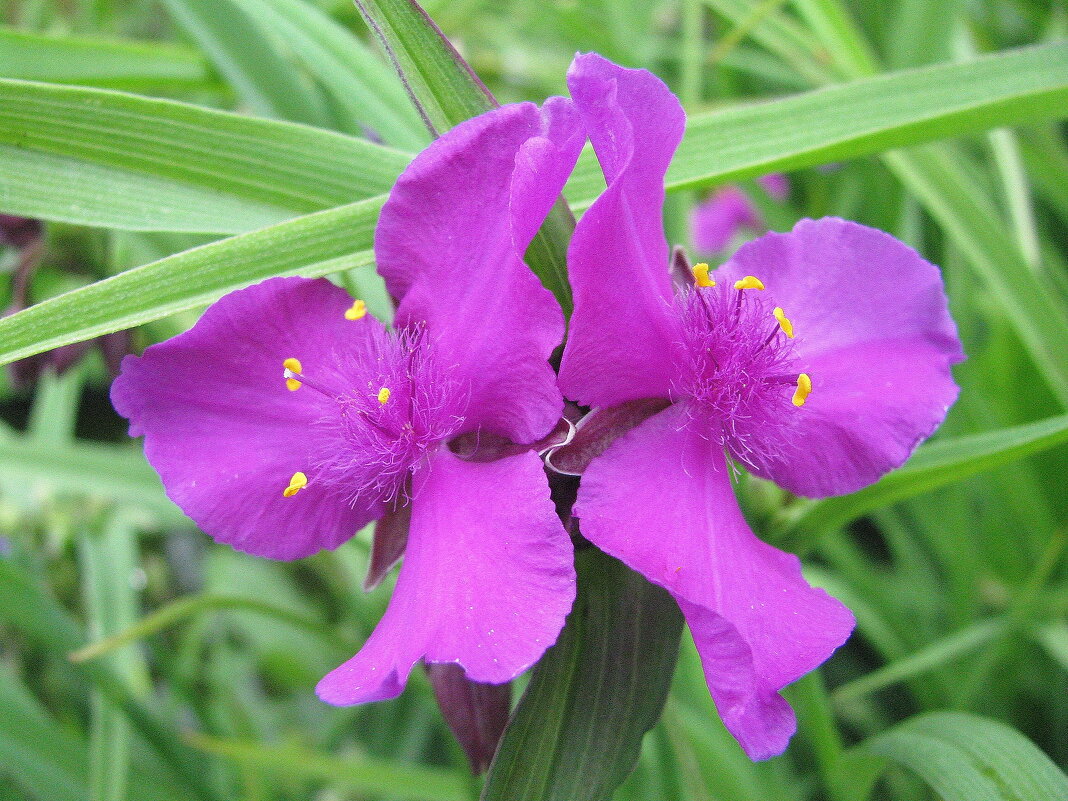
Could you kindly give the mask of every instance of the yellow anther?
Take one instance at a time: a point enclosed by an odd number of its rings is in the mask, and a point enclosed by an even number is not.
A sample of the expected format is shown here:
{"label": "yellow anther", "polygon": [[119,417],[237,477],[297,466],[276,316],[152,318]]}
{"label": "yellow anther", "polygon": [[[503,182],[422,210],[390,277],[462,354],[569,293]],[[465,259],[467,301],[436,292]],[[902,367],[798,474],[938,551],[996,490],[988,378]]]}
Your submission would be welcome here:
{"label": "yellow anther", "polygon": [[283,492],[284,497],[289,498],[295,495],[308,484],[308,480],[306,474],[298,471],[291,477],[289,485]]}
{"label": "yellow anther", "polygon": [[798,375],[797,386],[791,402],[797,407],[801,407],[804,404],[812,389],[812,382],[810,376],[804,372]]}
{"label": "yellow anther", "polygon": [[367,313],[367,308],[366,303],[362,300],[358,299],[354,301],[351,307],[344,312],[345,319],[353,321],[363,318]]}
{"label": "yellow anther", "polygon": [[710,278],[709,272],[710,270],[708,263],[698,263],[692,267],[696,286],[701,287],[714,287],[717,283]]}
{"label": "yellow anther", "polygon": [[386,387],[382,387],[377,394],[377,398],[379,403],[383,405],[387,403],[390,398],[391,394],[391,390]]}
{"label": "yellow anther", "polygon": [[735,290],[750,289],[764,290],[765,288],[764,284],[757,277],[750,275],[748,275],[734,283]]}
{"label": "yellow anther", "polygon": [[773,314],[779,325],[782,331],[786,334],[788,338],[794,338],[793,326],[791,322],[786,316],[782,308],[776,306],[773,310]]}
{"label": "yellow anther", "polygon": [[298,375],[302,373],[302,366],[300,361],[295,358],[286,358],[283,363],[286,387],[291,391],[295,391],[301,387],[303,383],[290,376],[294,374]]}

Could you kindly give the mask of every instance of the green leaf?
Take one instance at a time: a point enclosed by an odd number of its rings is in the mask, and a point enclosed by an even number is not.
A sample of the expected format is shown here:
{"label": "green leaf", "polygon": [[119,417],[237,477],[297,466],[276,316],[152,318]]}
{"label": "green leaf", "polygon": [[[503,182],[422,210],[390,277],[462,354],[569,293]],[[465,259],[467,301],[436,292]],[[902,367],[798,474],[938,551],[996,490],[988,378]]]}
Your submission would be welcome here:
{"label": "green leaf", "polygon": [[799,510],[773,529],[772,540],[796,552],[807,549],[819,534],[886,505],[912,497],[1059,445],[1068,442],[1068,414],[1025,425],[930,444],[921,447],[904,467],[890,473],[874,484],[850,495],[809,502],[798,502]]}
{"label": "green leaf", "polygon": [[[666,178],[669,190],[697,187],[852,158],[940,138],[1046,118],[1062,118],[1068,114],[1068,40],[1044,45],[1007,51],[965,62],[891,73],[796,95],[785,99],[693,115],[688,120],[686,134]],[[583,157],[565,192],[575,208],[586,208],[605,183],[589,151]]]}
{"label": "green leaf", "polygon": [[425,12],[412,0],[354,0],[358,9],[399,75],[430,133],[436,137],[460,122],[483,113],[496,106],[496,101],[475,74]]}
{"label": "green leaf", "polygon": [[1068,778],[1048,757],[1023,735],[1008,726],[976,715],[953,712],[938,712],[911,719],[867,743],[871,750],[904,766],[918,774],[946,801],[1062,801],[1068,797]]}
{"label": "green leaf", "polygon": [[[159,753],[181,779],[192,794],[204,801],[220,801],[220,797],[207,780],[204,760],[184,743],[175,725],[135,698],[124,681],[105,665],[89,662],[77,669],[110,701],[120,707],[133,725]],[[56,654],[64,654],[82,645],[83,637],[79,627],[66,611],[34,581],[27,576],[9,559],[0,559],[0,622],[18,629],[27,639],[38,647]]]}
{"label": "green leaf", "polygon": [[298,215],[385,193],[411,158],[407,154],[340,134],[277,121],[259,120],[170,101],[144,98],[118,92],[0,79],[0,211],[79,224],[137,230],[164,230],[209,233],[237,233],[265,226]]}
{"label": "green leaf", "polygon": [[578,554],[579,594],[559,641],[540,661],[506,731],[488,775],[481,801],[595,801],[607,799],[633,768],[638,757],[643,735],[656,723],[665,702],[677,658],[682,620],[678,607],[666,591],[654,586],[615,560],[591,548]]}
{"label": "green leaf", "polygon": [[219,739],[203,735],[192,735],[188,738],[193,746],[207,753],[228,759],[249,770],[284,779],[315,779],[349,789],[361,795],[385,796],[413,801],[465,801],[469,798],[467,779],[460,770],[415,766],[365,755],[357,755],[341,758],[295,745],[270,746],[263,743]]}
{"label": "green leaf", "polygon": [[212,78],[206,61],[196,52],[187,48],[169,44],[45,35],[10,29],[0,29],[0,61],[3,77],[27,80],[139,91],[165,89],[169,91],[198,90],[217,84],[217,79]]}
{"label": "green leaf", "polygon": [[233,87],[239,98],[257,114],[324,127],[332,127],[333,118],[322,91],[292,64],[281,40],[268,34],[256,17],[248,14],[232,0],[163,0],[164,5],[178,24],[183,28]]}
{"label": "green leaf", "polygon": [[287,42],[305,69],[315,76],[337,105],[349,131],[356,134],[371,130],[387,144],[406,150],[419,150],[427,144],[428,136],[398,77],[371,52],[364,42],[312,5],[300,0],[235,0],[250,16],[254,16]]}
{"label": "green leaf", "polygon": [[886,154],[883,158],[898,177],[924,204],[968,258],[968,262],[1010,320],[1040,370],[1064,407],[1068,407],[1068,360],[1063,358],[1064,343],[1068,340],[1068,314],[1049,289],[1048,283],[1027,262],[988,196],[970,178],[950,147],[930,146]]}
{"label": "green leaf", "polygon": [[[974,61],[870,79],[765,104],[693,118],[669,178],[672,188],[700,185],[764,173],[776,168],[806,166],[977,127],[1065,114],[1068,102],[1068,41],[996,55]],[[139,182],[153,171],[222,187],[243,197],[287,199],[292,205],[324,203],[324,194],[368,192],[383,182],[388,186],[407,161],[407,155],[335,134],[113,93],[0,81],[0,142],[11,138],[10,110],[30,101],[31,113],[16,128],[15,142],[32,141],[38,150],[67,151],[57,162],[80,176],[86,160],[111,167]],[[229,290],[280,272],[310,275],[370,262],[371,233],[383,196],[372,199],[182,254],[54,299],[0,321],[0,363],[101,333],[160,318],[213,300]],[[11,170],[0,144],[0,164],[7,194],[0,194],[0,209],[21,214],[6,198],[33,194],[45,218],[98,223],[119,206],[118,227],[153,228],[132,183],[107,170],[96,177],[111,176],[100,192],[39,168],[27,173]],[[536,240],[528,254],[534,267],[539,247],[553,266],[539,267],[539,275],[567,308],[561,242],[569,222],[549,217],[561,231],[544,242]],[[586,158],[568,186],[576,206],[588,207],[598,193],[599,170]],[[191,194],[173,200],[186,206],[181,215],[203,215],[204,206],[190,206]],[[181,153],[175,153],[173,127],[183,131]],[[219,171],[202,176],[197,162]],[[131,123],[126,108],[143,113]],[[211,193],[199,192],[195,197],[208,204]],[[55,97],[56,110],[50,117],[48,99]],[[307,229],[316,232],[307,242],[300,240]],[[166,215],[173,210],[157,207],[150,211]],[[176,125],[159,125],[158,115]],[[61,216],[43,213],[63,207]],[[334,236],[328,245],[316,238]],[[259,129],[263,142],[250,134]],[[77,201],[67,208],[70,193]]]}
{"label": "green leaf", "polygon": [[382,200],[373,199],[298,218],[264,229],[188,250],[50,299],[0,321],[0,365],[59,345],[142,324],[160,317],[205,305],[231,290],[276,275],[297,275],[316,277],[373,263],[372,236]]}

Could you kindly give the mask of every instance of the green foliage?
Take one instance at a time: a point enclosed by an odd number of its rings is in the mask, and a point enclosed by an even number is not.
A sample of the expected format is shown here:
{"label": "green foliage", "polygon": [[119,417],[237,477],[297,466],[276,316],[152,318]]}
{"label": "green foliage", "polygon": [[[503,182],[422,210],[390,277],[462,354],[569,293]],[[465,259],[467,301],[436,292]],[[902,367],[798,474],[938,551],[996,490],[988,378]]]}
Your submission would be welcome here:
{"label": "green foliage", "polygon": [[[0,27],[0,211],[49,221],[44,260],[32,287],[36,306],[0,320],[0,364],[135,325],[139,346],[181,331],[203,306],[230,290],[273,275],[329,276],[388,306],[373,270],[373,227],[390,186],[419,147],[490,104],[564,92],[563,73],[574,51],[595,49],[627,65],[654,69],[687,103],[688,132],[668,175],[670,233],[683,242],[691,204],[718,185],[788,169],[793,189],[784,205],[752,193],[773,228],[789,228],[799,217],[835,214],[887,229],[942,266],[968,358],[955,372],[962,392],[942,432],[902,469],[852,496],[815,501],[787,497],[756,480],[743,483],[747,512],[759,534],[805,556],[808,576],[856,612],[858,631],[825,667],[788,690],[800,729],[785,757],[753,765],[718,722],[693,645],[664,594],[593,550],[580,555],[581,597],[560,642],[533,672],[488,780],[471,779],[418,670],[400,699],[356,709],[331,709],[312,697],[313,682],[360,645],[382,612],[390,587],[359,595],[368,536],[297,564],[266,563],[211,544],[174,506],[106,403],[107,377],[98,356],[27,391],[0,384],[0,799],[249,799],[615,799],[619,801],[1040,799],[1068,797],[1068,700],[1063,691],[1068,661],[1065,474],[1068,469],[1068,145],[1068,45],[1063,12],[1054,3],[899,0],[863,5],[830,0],[705,0],[549,3],[538,0],[430,0],[423,5],[455,50],[409,0],[349,3],[331,0],[32,1],[5,7]],[[544,283],[569,307],[563,256],[573,219],[562,201],[527,256]],[[587,150],[563,194],[580,214],[604,185]],[[14,251],[0,247],[0,278],[16,264]]]}

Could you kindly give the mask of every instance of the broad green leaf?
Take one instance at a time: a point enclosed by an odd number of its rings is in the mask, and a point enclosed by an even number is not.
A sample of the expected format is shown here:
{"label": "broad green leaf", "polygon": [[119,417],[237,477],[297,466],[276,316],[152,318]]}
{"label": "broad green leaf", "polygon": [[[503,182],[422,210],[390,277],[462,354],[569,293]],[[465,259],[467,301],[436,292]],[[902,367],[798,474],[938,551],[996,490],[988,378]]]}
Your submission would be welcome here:
{"label": "broad green leaf", "polygon": [[211,75],[207,63],[198,53],[187,48],[169,44],[45,35],[10,29],[0,29],[0,77],[136,91],[161,89],[172,91],[201,89],[218,83]]}
{"label": "broad green leaf", "polygon": [[806,549],[821,532],[834,528],[876,509],[935,489],[1056,446],[1068,442],[1068,414],[1011,428],[932,443],[921,447],[904,467],[890,473],[873,485],[850,495],[815,501],[798,501],[800,511],[789,516],[772,534],[774,540],[794,551]]}
{"label": "broad green leaf", "polygon": [[[357,7],[402,79],[429,131],[436,136],[463,121],[489,110],[497,105],[493,97],[439,29],[414,0],[356,0]],[[564,199],[560,197],[526,252],[526,260],[533,271],[558,300],[566,316],[570,315],[573,305],[566,267],[566,250],[574,224],[574,219]]]}
{"label": "broad green leaf", "polygon": [[672,597],[620,563],[594,549],[578,553],[579,595],[557,644],[539,661],[527,690],[513,714],[487,778],[481,801],[604,801],[635,767],[643,735],[657,722],[666,699],[678,653],[682,617]]}
{"label": "broad green leaf", "polygon": [[338,106],[347,130],[355,134],[371,131],[387,144],[406,150],[419,150],[427,144],[428,136],[398,77],[373,54],[362,41],[309,3],[298,0],[235,0],[249,15],[257,18],[287,42],[304,67],[316,77]]}
{"label": "broad green leaf", "polygon": [[271,36],[256,17],[248,14],[233,0],[163,0],[163,4],[175,20],[189,35],[233,87],[239,98],[257,114],[324,127],[332,127],[333,118],[323,92],[294,67],[280,39]]}
{"label": "broad green leaf", "polygon": [[276,275],[301,275],[312,278],[373,263],[372,234],[381,205],[377,198],[297,218],[277,225],[188,250],[36,304],[0,321],[0,364],[73,341],[139,325],[154,319],[205,305],[231,290]]}
{"label": "broad green leaf", "polygon": [[946,801],[1062,801],[1068,797],[1068,777],[1033,743],[1017,731],[1001,723],[975,715],[955,712],[936,712],[911,719],[869,741],[867,745],[871,750],[904,766],[918,774]]}
{"label": "broad green leaf", "polygon": [[[686,134],[666,178],[669,189],[697,187],[851,158],[931,140],[1040,119],[1068,116],[1068,40],[1045,45],[1011,50],[965,62],[891,73],[800,94],[784,99],[694,115],[688,120]],[[590,152],[586,152],[564,192],[576,208],[586,208],[604,183]]]}
{"label": "broad green leaf", "polygon": [[237,233],[262,227],[301,214],[332,207],[386,192],[410,158],[407,154],[344,135],[278,121],[259,120],[170,101],[144,98],[118,92],[0,79],[0,211],[67,222],[137,230],[163,230],[214,233]]}

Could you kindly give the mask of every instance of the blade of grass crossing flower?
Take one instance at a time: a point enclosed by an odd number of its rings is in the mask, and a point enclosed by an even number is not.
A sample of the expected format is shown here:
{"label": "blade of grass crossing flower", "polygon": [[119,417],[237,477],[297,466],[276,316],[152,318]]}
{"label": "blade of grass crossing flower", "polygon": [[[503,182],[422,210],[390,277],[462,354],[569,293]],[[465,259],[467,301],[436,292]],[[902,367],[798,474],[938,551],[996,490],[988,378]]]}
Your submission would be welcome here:
{"label": "blade of grass crossing flower", "polygon": [[218,86],[204,58],[192,49],[169,44],[56,36],[9,29],[0,29],[0,56],[4,77],[27,80],[139,91],[161,90],[174,91],[202,90]]}
{"label": "blade of grass crossing flower", "polygon": [[1068,442],[1068,414],[1007,429],[937,442],[921,447],[908,463],[871,486],[851,495],[810,502],[799,502],[801,511],[786,519],[771,535],[776,542],[795,551],[807,550],[819,534],[886,505],[928,492],[936,488]]}
{"label": "blade of grass crossing flower", "polygon": [[[436,136],[465,120],[488,111],[497,105],[494,98],[436,25],[414,0],[355,0],[357,7],[396,70],[429,131]],[[575,220],[562,197],[554,206],[526,253],[526,261],[545,286],[554,294],[567,317],[573,307],[566,269],[566,251]]]}
{"label": "blade of grass crossing flower", "polygon": [[163,0],[163,4],[174,19],[196,43],[204,54],[218,69],[234,89],[240,99],[259,115],[301,122],[322,127],[332,127],[333,118],[322,91],[294,67],[278,39],[272,38],[259,22],[231,0]]}
{"label": "blade of grass crossing flower", "polygon": [[632,769],[638,757],[643,735],[656,723],[665,702],[677,657],[682,618],[675,603],[666,593],[601,552],[589,548],[578,555],[579,594],[560,639],[536,666],[529,687],[513,714],[487,778],[481,801],[599,801],[608,799]]}
{"label": "blade of grass crossing flower", "polygon": [[113,91],[0,79],[0,211],[86,225],[138,230],[237,233],[386,192],[411,158],[402,152],[343,135],[284,122],[255,119],[171,101],[144,98]]}
{"label": "blade of grass crossing flower", "polygon": [[[1063,118],[1068,112],[1068,42],[1056,42],[982,57],[967,62],[940,65],[865,78],[769,102],[692,115],[688,120],[686,134],[666,176],[669,190],[703,186],[846,159],[941,138],[1042,119]],[[592,153],[585,151],[564,193],[578,210],[589,206],[604,184]]]}
{"label": "blade of grass crossing flower", "polygon": [[939,712],[910,719],[891,730],[867,742],[867,748],[900,764],[919,775],[946,801],[1060,801],[1068,796],[1068,777],[1033,743],[1017,731],[1001,723],[975,715],[949,712]]}
{"label": "blade of grass crossing flower", "polygon": [[493,97],[451,44],[416,2],[409,0],[355,0],[356,6],[400,77],[430,134],[437,136],[460,122],[485,112],[497,105]]}
{"label": "blade of grass crossing flower", "polygon": [[0,321],[0,364],[71,342],[130,327],[210,303],[230,291],[274,275],[301,275],[313,278],[373,263],[372,240],[374,227],[382,200],[373,199],[302,217],[270,227],[185,251],[39,303]]}

